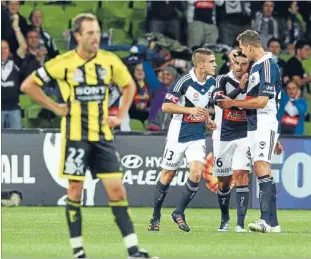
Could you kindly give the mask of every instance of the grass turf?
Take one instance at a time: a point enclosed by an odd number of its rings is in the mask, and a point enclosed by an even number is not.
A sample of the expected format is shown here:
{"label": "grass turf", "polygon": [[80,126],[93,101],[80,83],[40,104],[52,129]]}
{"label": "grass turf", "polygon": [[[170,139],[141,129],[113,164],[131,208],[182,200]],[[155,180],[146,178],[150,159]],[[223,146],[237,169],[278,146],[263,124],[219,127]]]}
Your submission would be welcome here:
{"label": "grass turf", "polygon": [[[162,215],[161,232],[148,232],[147,228],[151,212],[151,208],[133,208],[132,213],[141,246],[148,249],[151,254],[166,258],[177,258],[236,257],[252,258],[256,257],[299,258],[311,258],[311,231],[310,227],[311,211],[279,211],[279,217],[282,228],[282,233],[237,233],[233,231],[236,219],[235,210],[231,210],[231,227],[230,232],[220,233],[216,231],[219,223],[219,211],[215,209],[187,209],[187,220],[191,228],[189,233],[181,232],[170,219],[171,209],[164,209]],[[18,207],[16,208],[2,208],[2,258],[14,258],[18,257],[29,258],[72,258],[68,237],[68,232],[65,218],[64,207]],[[83,208],[82,214],[85,249],[90,258],[125,258],[126,254],[121,240],[121,236],[115,225],[109,208]],[[259,211],[255,210],[249,210],[246,221],[248,223],[257,219]]]}

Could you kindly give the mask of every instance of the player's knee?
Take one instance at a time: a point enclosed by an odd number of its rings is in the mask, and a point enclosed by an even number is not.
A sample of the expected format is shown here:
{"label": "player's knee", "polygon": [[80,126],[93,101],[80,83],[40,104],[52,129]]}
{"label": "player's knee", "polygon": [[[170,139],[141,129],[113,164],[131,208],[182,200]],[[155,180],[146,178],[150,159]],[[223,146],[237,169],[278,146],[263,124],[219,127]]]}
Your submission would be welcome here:
{"label": "player's knee", "polygon": [[245,170],[238,170],[234,172],[235,176],[236,186],[247,186],[249,181],[249,172]]}
{"label": "player's knee", "polygon": [[201,179],[202,174],[204,166],[204,164],[202,162],[196,161],[192,161],[190,167],[190,173],[189,177],[191,181],[195,182],[199,182]]}
{"label": "player's knee", "polygon": [[116,186],[109,191],[108,196],[110,200],[118,201],[125,200],[127,197],[127,195],[125,187],[122,185],[118,186]]}
{"label": "player's knee", "polygon": [[254,164],[254,171],[257,177],[265,176],[266,175],[270,175],[271,173],[270,164],[268,162],[262,161],[255,161]]}
{"label": "player's knee", "polygon": [[167,184],[171,183],[171,182],[173,179],[176,171],[171,170],[163,169],[161,173],[161,175],[160,180],[162,184]]}
{"label": "player's knee", "polygon": [[195,182],[199,182],[201,179],[203,168],[202,169],[200,168],[192,168],[190,169],[190,173],[189,177],[191,181]]}
{"label": "player's knee", "polygon": [[83,182],[79,181],[69,181],[69,186],[67,191],[68,197],[70,200],[75,201],[80,201],[81,199],[83,187]]}

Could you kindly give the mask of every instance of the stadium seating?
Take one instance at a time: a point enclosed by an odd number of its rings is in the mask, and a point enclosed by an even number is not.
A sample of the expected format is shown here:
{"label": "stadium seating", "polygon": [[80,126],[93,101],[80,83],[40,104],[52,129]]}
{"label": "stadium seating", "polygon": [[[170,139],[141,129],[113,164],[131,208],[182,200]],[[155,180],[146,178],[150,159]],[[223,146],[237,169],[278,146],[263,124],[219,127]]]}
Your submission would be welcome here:
{"label": "stadium seating", "polygon": [[[131,6],[129,6],[130,1],[101,1],[101,8],[98,8],[100,1],[88,1],[74,2],[68,5],[60,6],[62,5],[48,4],[43,1],[25,1],[25,3],[19,11],[24,17],[28,18],[31,11],[35,8],[41,10],[44,15],[44,27],[53,37],[61,53],[65,51],[65,44],[63,36],[64,31],[68,29],[69,22],[76,14],[83,12],[90,12],[96,14],[102,23],[104,32],[113,27],[112,44],[131,44],[133,40],[145,33],[145,25],[147,13],[147,5],[146,1],[133,1]],[[23,121],[23,127],[29,127],[29,120],[36,120],[40,110],[37,104],[35,104],[28,98],[21,94],[21,107],[24,112]],[[134,128],[140,131],[145,129],[144,125],[139,121],[133,120]],[[217,64],[217,70],[221,67],[224,62],[221,58],[223,54],[216,53]],[[304,61],[304,66],[307,72],[311,74],[311,59]],[[122,58],[130,54],[126,51],[117,51],[116,54]],[[305,126],[307,134],[311,135],[311,127],[309,122]],[[311,113],[311,99],[307,99],[308,105],[308,112]],[[289,55],[280,55],[285,61],[289,59]]]}

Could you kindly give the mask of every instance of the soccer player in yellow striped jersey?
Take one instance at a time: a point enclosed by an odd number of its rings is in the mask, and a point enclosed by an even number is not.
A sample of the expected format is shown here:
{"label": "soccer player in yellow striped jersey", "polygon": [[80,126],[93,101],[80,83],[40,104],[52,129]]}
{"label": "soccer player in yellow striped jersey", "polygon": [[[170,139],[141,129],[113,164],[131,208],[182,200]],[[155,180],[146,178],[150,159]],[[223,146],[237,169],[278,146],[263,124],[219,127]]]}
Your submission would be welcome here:
{"label": "soccer player in yellow striped jersey", "polygon": [[[99,50],[100,36],[100,28],[96,17],[91,14],[79,14],[73,21],[72,30],[78,43],[77,49],[65,53],[51,60],[36,71],[23,82],[20,89],[41,105],[62,117],[61,129],[62,139],[62,153],[60,175],[69,179],[68,195],[66,209],[66,215],[69,228],[71,244],[75,258],[86,258],[82,240],[82,226],[80,206],[86,168],[90,169],[92,176],[101,179],[106,190],[115,220],[123,236],[124,243],[128,251],[130,257],[148,258],[149,254],[138,249],[138,239],[128,212],[128,203],[125,189],[122,183],[122,175],[119,156],[115,148],[111,129],[119,125],[133,100],[136,89],[134,82],[125,66],[118,57],[109,52]],[[113,117],[108,117],[109,85],[113,82],[123,89],[123,100],[117,115]],[[56,80],[65,104],[58,104],[44,94],[41,87],[52,80]]]}

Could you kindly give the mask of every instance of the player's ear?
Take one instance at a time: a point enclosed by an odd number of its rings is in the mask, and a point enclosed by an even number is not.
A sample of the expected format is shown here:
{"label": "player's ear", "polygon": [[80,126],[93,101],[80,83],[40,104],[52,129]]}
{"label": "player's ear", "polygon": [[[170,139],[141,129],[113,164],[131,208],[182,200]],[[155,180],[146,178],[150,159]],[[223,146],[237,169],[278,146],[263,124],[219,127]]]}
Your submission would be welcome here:
{"label": "player's ear", "polygon": [[76,41],[78,42],[79,41],[81,36],[80,32],[74,32],[73,35]]}

